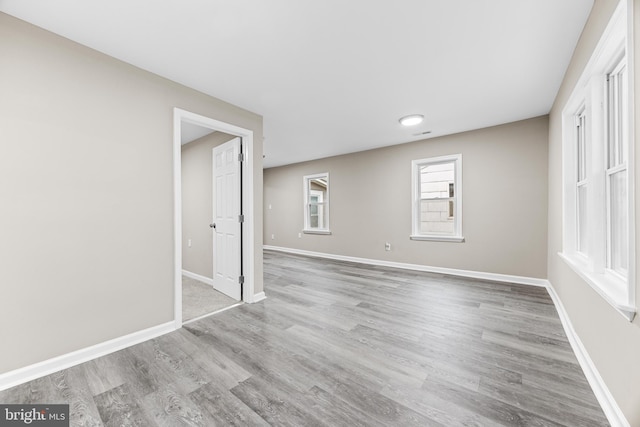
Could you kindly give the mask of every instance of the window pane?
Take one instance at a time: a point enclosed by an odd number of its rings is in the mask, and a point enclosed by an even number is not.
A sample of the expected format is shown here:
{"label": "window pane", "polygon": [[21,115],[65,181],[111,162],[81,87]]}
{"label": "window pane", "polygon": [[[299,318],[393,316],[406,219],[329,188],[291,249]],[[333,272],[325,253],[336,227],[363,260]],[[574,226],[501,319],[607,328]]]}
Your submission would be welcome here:
{"label": "window pane", "polygon": [[454,201],[448,200],[421,200],[420,209],[420,232],[430,234],[454,234],[454,226],[453,207]]}
{"label": "window pane", "polygon": [[607,110],[608,116],[607,120],[608,132],[608,168],[614,167],[617,163],[618,153],[617,155],[618,147],[618,115],[619,111],[618,106],[617,76],[614,74],[608,76],[608,91]]}
{"label": "window pane", "polygon": [[325,219],[326,218],[325,211],[326,208],[324,204],[318,205],[310,205],[310,227],[313,228],[324,229],[328,228]]}
{"label": "window pane", "polygon": [[608,167],[611,168],[626,162],[627,150],[626,144],[627,136],[626,134],[627,102],[628,91],[626,83],[627,79],[626,76],[627,72],[625,64],[623,60],[612,73],[607,76],[608,84],[608,97],[607,102],[608,124]]}
{"label": "window pane", "polygon": [[628,97],[627,80],[626,76],[627,72],[626,65],[619,74],[619,96],[620,100],[619,105],[619,113],[620,139],[618,164],[622,164],[627,162],[627,153],[628,137],[627,133],[628,103]]}
{"label": "window pane", "polygon": [[627,199],[627,173],[625,169],[610,176],[610,187],[609,191],[610,199],[610,210],[609,219],[610,223],[609,244],[609,268],[625,276],[628,268],[628,222]]}
{"label": "window pane", "polygon": [[587,168],[586,165],[586,119],[583,111],[578,117],[577,136],[577,181],[580,182],[586,179]]}
{"label": "window pane", "polygon": [[577,251],[587,254],[587,237],[588,233],[587,226],[587,189],[586,184],[582,186],[578,186],[577,195],[577,226],[578,230],[577,243]]}
{"label": "window pane", "polygon": [[445,198],[449,198],[453,192],[455,172],[454,163],[450,162],[451,163],[446,163],[423,166],[420,169],[420,199]]}

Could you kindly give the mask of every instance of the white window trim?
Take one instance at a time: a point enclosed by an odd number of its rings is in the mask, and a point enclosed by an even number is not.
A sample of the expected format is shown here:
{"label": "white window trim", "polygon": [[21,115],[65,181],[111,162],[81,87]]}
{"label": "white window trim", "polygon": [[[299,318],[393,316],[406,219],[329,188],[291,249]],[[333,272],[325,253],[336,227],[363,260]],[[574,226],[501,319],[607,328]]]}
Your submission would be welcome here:
{"label": "white window trim", "polygon": [[[414,160],[412,162],[412,233],[409,239],[420,241],[453,242],[464,242],[462,230],[462,154],[444,156]],[[420,174],[420,167],[426,164],[450,163],[454,161],[454,171],[455,175],[454,190],[454,235],[440,234],[423,234],[419,232],[420,226]]]}
{"label": "white window trim", "polygon": [[[635,300],[636,269],[635,262],[635,226],[634,119],[634,94],[632,30],[633,26],[632,0],[622,0],[619,4],[562,112],[563,140],[562,148],[563,166],[563,249],[558,255],[606,301],[628,320],[633,320],[637,311]],[[628,275],[626,280],[606,269],[607,247],[606,233],[608,217],[602,201],[608,202],[605,181],[606,140],[605,81],[607,75],[623,54],[626,55],[629,99],[628,112],[628,157],[627,161],[628,181],[628,228],[629,239],[628,256]],[[588,237],[589,258],[576,250],[577,215],[575,124],[575,116],[583,107],[587,112],[587,158],[589,181],[587,189],[587,203],[590,222],[589,229],[594,230]]]}
{"label": "white window trim", "polygon": [[[330,225],[330,189],[329,173],[320,173],[303,176],[303,202],[304,206],[303,210],[304,214],[304,224],[303,233],[308,234],[329,235],[331,234]],[[308,202],[310,194],[309,186],[308,184],[310,180],[319,178],[326,179],[327,183],[327,191],[326,198],[323,202],[325,205],[324,219],[327,226],[326,228],[311,228],[309,222],[310,215]]]}

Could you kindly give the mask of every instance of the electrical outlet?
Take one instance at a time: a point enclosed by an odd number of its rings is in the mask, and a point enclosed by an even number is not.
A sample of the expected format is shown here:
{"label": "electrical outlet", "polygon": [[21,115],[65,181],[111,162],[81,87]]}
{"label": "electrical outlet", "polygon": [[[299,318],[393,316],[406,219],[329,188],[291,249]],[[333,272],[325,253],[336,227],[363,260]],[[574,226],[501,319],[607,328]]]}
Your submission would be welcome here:
{"label": "electrical outlet", "polygon": [[192,240],[190,239],[188,239],[188,247],[190,248],[192,245]]}
{"label": "electrical outlet", "polygon": [[385,245],[385,251],[391,251],[391,244],[388,242],[386,242]]}
{"label": "electrical outlet", "polygon": [[272,241],[273,240],[275,239],[275,235],[273,233],[271,236]]}
{"label": "electrical outlet", "polygon": [[298,233],[298,238],[301,238],[302,237],[302,233]]}

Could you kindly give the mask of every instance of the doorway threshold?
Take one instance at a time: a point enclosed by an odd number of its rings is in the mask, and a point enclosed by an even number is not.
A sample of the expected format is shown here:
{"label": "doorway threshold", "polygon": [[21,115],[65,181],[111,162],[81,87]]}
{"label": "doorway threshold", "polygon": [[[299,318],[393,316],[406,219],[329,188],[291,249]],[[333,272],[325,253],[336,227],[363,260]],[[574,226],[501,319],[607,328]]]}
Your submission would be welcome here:
{"label": "doorway threshold", "polygon": [[237,303],[227,307],[217,310],[213,312],[202,315],[193,319],[188,320],[183,322],[182,324],[184,325],[203,319],[220,313],[233,308],[245,304],[243,303],[245,302],[241,301]]}

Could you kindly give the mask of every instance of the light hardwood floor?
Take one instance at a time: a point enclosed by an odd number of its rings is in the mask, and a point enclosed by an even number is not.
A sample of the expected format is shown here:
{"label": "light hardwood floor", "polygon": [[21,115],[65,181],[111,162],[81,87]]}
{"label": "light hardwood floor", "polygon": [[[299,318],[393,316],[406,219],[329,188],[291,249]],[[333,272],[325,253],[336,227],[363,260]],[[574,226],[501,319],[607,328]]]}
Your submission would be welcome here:
{"label": "light hardwood floor", "polygon": [[176,332],[0,393],[1,403],[71,403],[72,425],[199,426],[229,425],[338,426],[603,426],[608,425],[570,348],[553,305],[544,289],[309,258],[265,251],[265,288],[268,299],[258,304],[246,304],[190,324]]}

